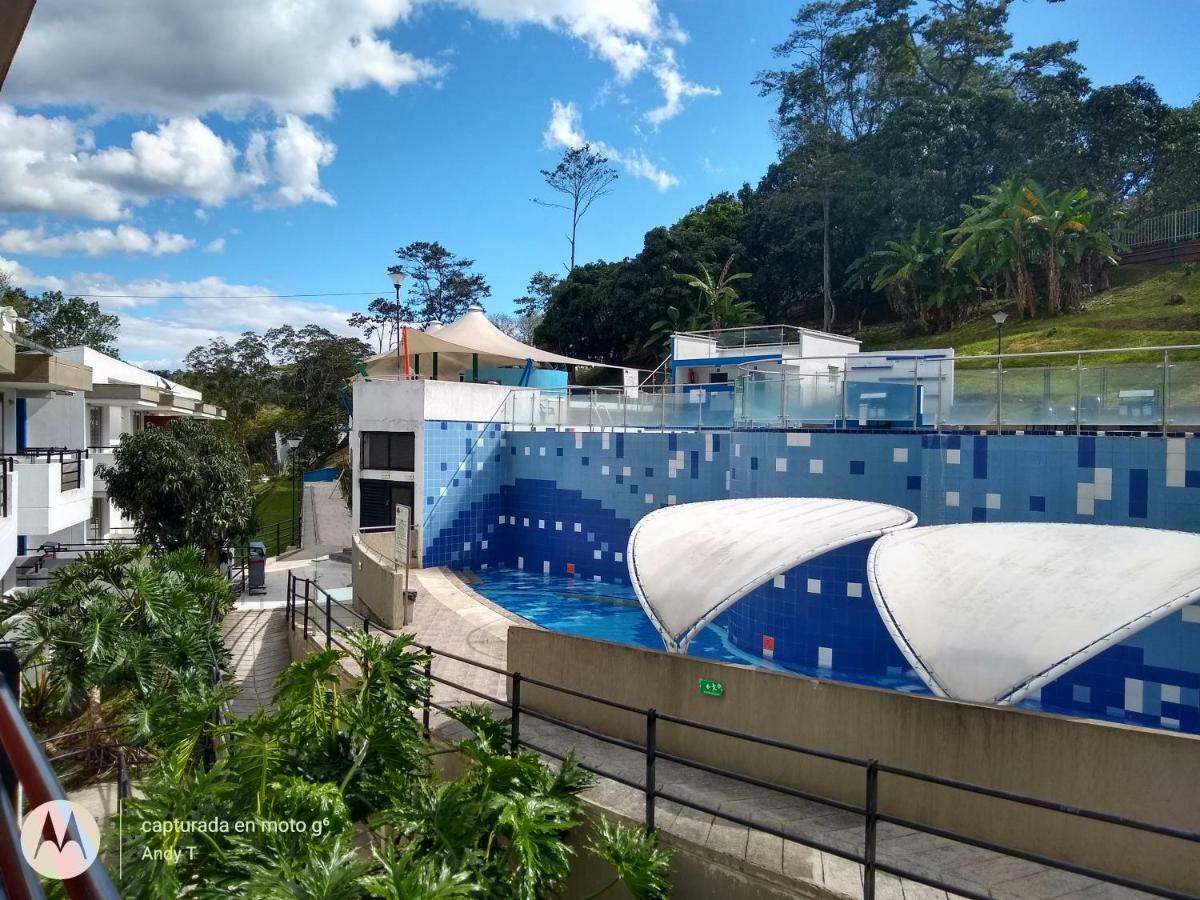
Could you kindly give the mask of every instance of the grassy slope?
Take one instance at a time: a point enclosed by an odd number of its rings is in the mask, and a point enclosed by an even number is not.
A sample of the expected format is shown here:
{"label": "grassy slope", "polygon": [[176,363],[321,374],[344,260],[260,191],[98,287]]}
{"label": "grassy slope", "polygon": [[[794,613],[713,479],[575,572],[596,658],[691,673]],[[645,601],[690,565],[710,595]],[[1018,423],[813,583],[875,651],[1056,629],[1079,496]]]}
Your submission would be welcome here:
{"label": "grassy slope", "polygon": [[[292,481],[288,478],[273,478],[269,483],[261,486],[255,497],[255,505],[259,522],[264,526],[280,521],[286,521],[292,516]],[[299,497],[297,497],[297,514],[299,511]]]}
{"label": "grassy slope", "polygon": [[[1011,316],[1004,329],[1003,349],[1007,353],[1185,344],[1200,344],[1200,264],[1126,266],[1112,271],[1111,290],[1089,297],[1082,310],[1057,317],[1019,321]],[[996,330],[989,313],[971,322],[942,334],[909,335],[894,323],[864,329],[863,349],[881,349],[923,347],[933,348],[952,347],[961,355],[995,353]],[[1148,361],[1148,355],[1105,355],[1103,362]],[[1174,295],[1182,295],[1184,304],[1172,305],[1166,301]],[[1048,360],[1031,360],[1031,364],[1044,365]]]}

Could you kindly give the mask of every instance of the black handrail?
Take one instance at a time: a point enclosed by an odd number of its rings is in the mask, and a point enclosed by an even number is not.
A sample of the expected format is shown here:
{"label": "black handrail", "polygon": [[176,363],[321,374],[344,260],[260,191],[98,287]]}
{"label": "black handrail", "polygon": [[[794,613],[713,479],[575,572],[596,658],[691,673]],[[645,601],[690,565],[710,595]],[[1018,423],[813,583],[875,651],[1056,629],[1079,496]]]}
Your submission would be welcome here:
{"label": "black handrail", "polygon": [[[1200,895],[1178,891],[881,812],[878,807],[878,782],[880,773],[923,781],[943,787],[1199,844],[1200,833],[1120,816],[966,782],[744,732],[636,706],[514,672],[421,643],[418,648],[430,654],[423,673],[430,681],[446,685],[511,710],[511,748],[523,747],[563,760],[563,755],[532,743],[519,736],[522,717],[532,717],[645,756],[646,776],[641,785],[621,775],[580,763],[581,768],[645,792],[645,828],[655,830],[655,801],[661,798],[727,821],[832,854],[864,866],[864,900],[874,900],[878,873],[886,873],[974,900],[989,900],[988,895],[877,859],[879,822],[884,822],[1172,900],[1200,900]],[[730,813],[662,789],[656,779],[655,764],[658,759],[864,816],[863,852],[858,853]],[[663,751],[657,747],[657,726],[659,721],[863,769],[865,778],[864,804],[859,805],[781,785]],[[532,710],[521,703],[521,685],[530,684],[644,717],[647,731],[644,745],[609,735]],[[339,606],[370,627],[370,619],[336,599],[310,579],[299,578],[289,571],[285,614],[290,629],[296,630],[299,605],[303,604],[303,636],[307,640],[311,621],[315,637],[319,617],[309,615],[309,605],[323,606],[325,646],[347,647],[332,635],[331,603]],[[511,700],[495,697],[434,674],[431,663],[438,656],[511,679]],[[430,736],[430,709],[450,710],[426,696],[422,711],[423,731]],[[395,638],[401,635],[376,623],[373,628]]]}
{"label": "black handrail", "polygon": [[[6,895],[19,898],[41,898],[45,896],[24,859],[16,826],[18,792],[23,791],[32,809],[51,801],[64,801],[66,797],[41,746],[31,732],[19,705],[20,665],[17,655],[11,647],[0,647],[0,753],[4,759],[0,772],[9,802],[0,801],[3,812],[3,823],[0,829],[0,875]],[[63,882],[68,895],[76,900],[117,900],[118,894],[100,860],[96,859],[82,874]]]}

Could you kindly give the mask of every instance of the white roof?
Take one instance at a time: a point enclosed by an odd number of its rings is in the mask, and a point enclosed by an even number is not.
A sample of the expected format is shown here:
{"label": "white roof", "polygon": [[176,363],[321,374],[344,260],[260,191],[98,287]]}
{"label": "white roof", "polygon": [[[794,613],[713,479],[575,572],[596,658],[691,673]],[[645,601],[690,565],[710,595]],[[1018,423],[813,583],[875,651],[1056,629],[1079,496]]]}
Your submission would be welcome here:
{"label": "white roof", "polygon": [[[528,359],[541,363],[592,366],[604,365],[549,352],[516,340],[503,332],[487,319],[481,307],[471,306],[463,317],[452,323],[431,330],[421,331],[415,328],[408,328],[408,347],[410,355],[430,353],[444,354],[456,361],[469,367],[472,354],[478,354],[483,365],[511,365],[524,363]],[[373,375],[389,373],[397,366],[397,354],[394,348],[388,352],[374,356],[365,361],[368,371]]]}
{"label": "white roof", "polygon": [[656,626],[668,649],[684,651],[698,632],[717,615],[773,577],[826,552],[900,528],[908,528],[916,524],[916,516],[906,509],[872,502],[817,498],[755,498],[692,503],[662,508],[641,519],[633,529],[628,546],[628,561],[633,587],[644,610]]}
{"label": "white roof", "polygon": [[87,346],[74,346],[55,350],[56,355],[72,361],[90,366],[93,374],[93,384],[134,384],[152,387],[169,392],[178,396],[198,401],[203,400],[200,392],[155,374],[130,363],[110,356]]}
{"label": "white roof", "polygon": [[1111,646],[1200,597],[1200,535],[1141,528],[1079,524],[983,523],[918,528],[885,536],[873,548],[868,561],[869,584],[877,607],[894,639],[916,671],[936,694],[971,701],[1011,705]]}

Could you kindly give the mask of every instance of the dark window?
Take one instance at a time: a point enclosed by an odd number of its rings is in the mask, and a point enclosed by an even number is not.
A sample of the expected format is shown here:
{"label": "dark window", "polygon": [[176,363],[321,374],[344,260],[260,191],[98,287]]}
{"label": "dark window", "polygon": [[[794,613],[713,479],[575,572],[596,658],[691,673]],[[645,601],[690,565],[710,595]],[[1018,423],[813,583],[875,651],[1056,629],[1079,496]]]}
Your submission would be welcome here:
{"label": "dark window", "polygon": [[397,505],[407,505],[412,512],[414,495],[413,484],[409,482],[396,482],[368,479],[360,479],[360,527],[383,527],[395,525],[395,509]]}
{"label": "dark window", "polygon": [[712,372],[709,377],[709,383],[728,383],[728,373],[722,372]]}
{"label": "dark window", "polygon": [[362,467],[368,469],[408,471],[414,471],[415,451],[415,435],[411,432],[362,432]]}

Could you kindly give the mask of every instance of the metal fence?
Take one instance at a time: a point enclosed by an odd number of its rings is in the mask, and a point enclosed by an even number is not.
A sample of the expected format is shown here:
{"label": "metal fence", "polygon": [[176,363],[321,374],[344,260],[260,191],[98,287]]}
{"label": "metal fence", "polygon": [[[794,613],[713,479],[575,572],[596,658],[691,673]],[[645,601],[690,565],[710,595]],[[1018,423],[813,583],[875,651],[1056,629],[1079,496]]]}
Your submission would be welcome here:
{"label": "metal fence", "polygon": [[293,519],[287,519],[261,525],[249,539],[249,541],[260,541],[266,545],[268,557],[276,556],[292,547],[301,547],[303,535],[303,516],[299,514]]}
{"label": "metal fence", "polygon": [[1117,237],[1120,242],[1132,250],[1140,248],[1200,239],[1200,206],[1189,209],[1174,211],[1140,221],[1128,227],[1118,229]]}
{"label": "metal fence", "polygon": [[8,459],[18,462],[39,463],[58,463],[61,468],[60,490],[71,490],[81,488],[83,481],[83,461],[89,458],[88,450],[57,447],[41,447],[37,448],[26,448],[7,455]]}
{"label": "metal fence", "polygon": [[[863,900],[875,900],[878,874],[893,875],[973,900],[991,900],[991,895],[878,858],[878,824],[885,823],[1111,884],[1175,900],[1200,900],[1200,895],[1162,887],[887,813],[879,808],[879,776],[913,780],[1006,802],[1040,808],[1074,819],[1084,819],[1179,840],[1195,853],[1200,833],[1091,810],[890,765],[875,759],[859,758],[725,728],[629,704],[513,672],[427,645],[416,645],[430,656],[424,671],[428,679],[510,711],[510,751],[523,747],[561,761],[567,756],[521,737],[522,718],[529,717],[643,756],[644,776],[641,781],[616,771],[575,761],[584,769],[644,794],[644,827],[654,831],[658,800],[665,800],[728,822],[815,849],[863,866]],[[852,851],[688,798],[662,785],[655,770],[658,760],[830,807],[863,818],[862,850]],[[862,770],[863,802],[853,803],[770,782],[661,750],[656,742],[659,721],[796,754],[798,765],[805,759],[822,759]],[[334,598],[313,581],[289,574],[286,613],[289,629],[302,628],[303,638],[323,636],[325,647],[347,648],[334,634],[350,630],[338,618],[365,632],[375,631],[397,636]],[[612,736],[522,706],[521,691],[524,683],[640,716],[644,722],[644,741],[639,743]],[[509,680],[509,699],[493,696],[436,674],[432,663],[441,658],[490,672]],[[421,713],[426,738],[430,736],[431,709],[450,710],[426,696]]]}

